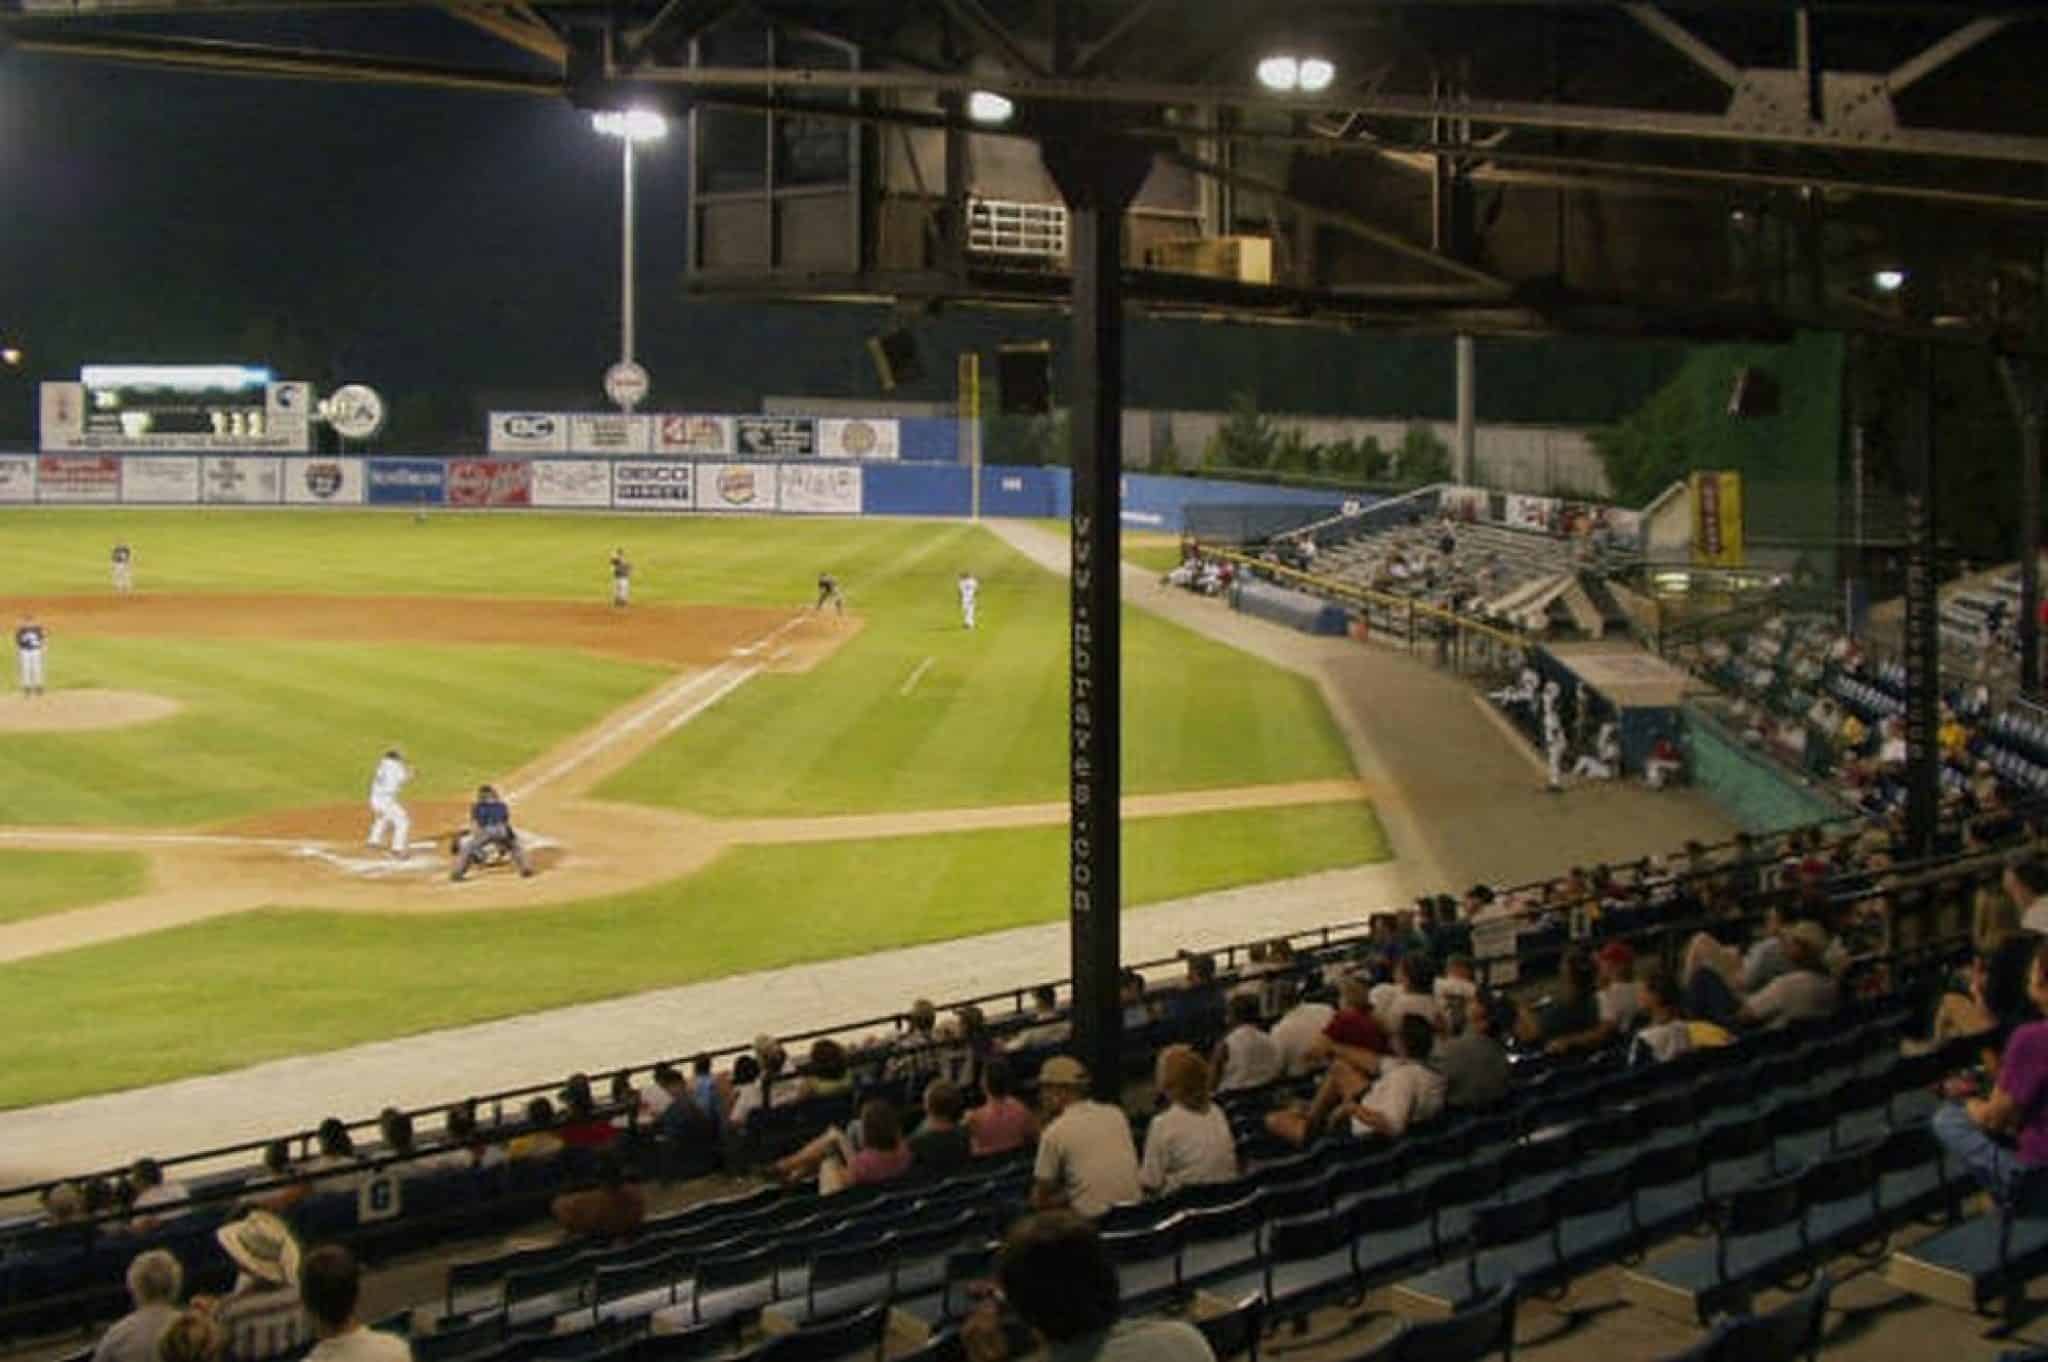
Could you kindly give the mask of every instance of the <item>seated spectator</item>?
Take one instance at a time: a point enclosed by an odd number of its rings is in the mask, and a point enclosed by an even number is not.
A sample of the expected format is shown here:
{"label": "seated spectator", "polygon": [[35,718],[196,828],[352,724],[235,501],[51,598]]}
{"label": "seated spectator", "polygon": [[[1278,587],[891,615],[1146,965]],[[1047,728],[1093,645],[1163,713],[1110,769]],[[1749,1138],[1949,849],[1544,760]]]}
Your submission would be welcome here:
{"label": "seated spectator", "polygon": [[908,1141],[913,1167],[918,1173],[935,1177],[945,1177],[964,1170],[974,1156],[971,1135],[960,1123],[965,1108],[964,1097],[959,1087],[948,1079],[938,1079],[926,1085],[923,1098],[924,1117]]}
{"label": "seated spectator", "polygon": [[1456,1111],[1475,1111],[1490,1108],[1507,1098],[1510,1082],[1510,1064],[1502,1039],[1513,1027],[1513,1009],[1488,989],[1475,994],[1464,1014],[1464,1027],[1450,1039],[1433,1046],[1429,1062],[1445,1080],[1445,1105]]}
{"label": "seated spectator", "polygon": [[1561,962],[1558,992],[1538,1006],[1523,1005],[1517,1023],[1517,1036],[1524,1045],[1548,1049],[1554,1042],[1584,1036],[1600,1026],[1594,965],[1582,950],[1573,949],[1565,954]]}
{"label": "seated spectator", "polygon": [[1216,1048],[1213,1063],[1219,1093],[1259,1088],[1279,1078],[1283,1072],[1280,1049],[1260,1025],[1260,997],[1252,994],[1238,994],[1230,999],[1228,1012],[1231,1028]]}
{"label": "seated spectator", "polygon": [[813,1041],[806,1066],[805,1075],[798,1086],[798,1101],[848,1096],[853,1092],[853,1082],[846,1052],[839,1043],[827,1037]]}
{"label": "seated spectator", "polygon": [[727,1115],[730,1129],[743,1133],[753,1112],[781,1105],[788,1096],[777,1092],[776,1081],[786,1064],[786,1050],[771,1040],[764,1046],[757,1037],[755,1053],[740,1056],[734,1061],[730,1085],[733,1096]]}
{"label": "seated spectator", "polygon": [[882,1099],[871,1099],[863,1104],[856,1121],[844,1127],[831,1127],[799,1149],[775,1162],[772,1172],[783,1181],[798,1181],[816,1174],[820,1193],[831,1194],[846,1188],[891,1180],[909,1171],[913,1159],[894,1105]]}
{"label": "seated spectator", "polygon": [[401,1160],[410,1158],[415,1151],[414,1125],[411,1117],[396,1107],[387,1106],[379,1115],[380,1139],[384,1147],[387,1158]]}
{"label": "seated spectator", "polygon": [[1545,1048],[1549,1054],[1562,1054],[1598,1050],[1627,1035],[1634,1027],[1640,1008],[1638,986],[1634,978],[1634,951],[1626,942],[1612,941],[1595,955],[1597,1023],[1585,1032],[1553,1039]]}
{"label": "seated spectator", "polygon": [[700,1110],[722,1131],[731,1098],[729,1086],[714,1073],[711,1055],[700,1052],[691,1060],[690,1094]]}
{"label": "seated spectator", "polygon": [[621,1240],[637,1233],[645,1217],[645,1199],[640,1187],[629,1179],[624,1161],[615,1151],[607,1149],[597,1155],[594,1187],[554,1197],[549,1208],[553,1218],[569,1236]]}
{"label": "seated spectator", "polygon": [[1979,953],[1988,955],[2012,934],[2022,930],[2019,909],[2000,887],[1988,883],[1979,887],[1973,897],[1971,933],[1972,944]]}
{"label": "seated spectator", "polygon": [[1655,969],[1639,984],[1638,992],[1644,1023],[1636,1032],[1629,1046],[1629,1064],[1662,1063],[1692,1050],[1692,1031],[1681,1012],[1682,996],[1675,978],[1668,970]]}
{"label": "seated spectator", "polygon": [[1798,922],[1784,936],[1789,971],[1745,999],[1735,1019],[1740,1025],[1780,1027],[1796,1022],[1833,1016],[1840,1003],[1839,984],[1826,967],[1824,958],[1830,940],[1825,929],[1815,922]]}
{"label": "seated spectator", "polygon": [[1165,992],[1161,1019],[1174,1027],[1174,1033],[1203,1049],[1213,1044],[1222,1030],[1224,999],[1217,985],[1217,968],[1214,956],[1205,953],[1183,952],[1186,972],[1182,987]]}
{"label": "seated spectator", "polygon": [[1318,1066],[1315,1044],[1324,1034],[1336,1011],[1327,1003],[1303,1000],[1301,982],[1287,979],[1280,987],[1281,1006],[1279,1018],[1268,1033],[1280,1055],[1284,1076],[1303,1077]]}
{"label": "seated spectator", "polygon": [[565,1148],[600,1149],[609,1147],[618,1137],[618,1131],[609,1119],[598,1114],[591,1082],[587,1074],[577,1073],[570,1076],[560,1095],[564,1109],[557,1133]]}
{"label": "seated spectator", "polygon": [[653,1128],[656,1137],[673,1145],[678,1150],[707,1155],[718,1148],[721,1128],[716,1110],[707,1110],[699,1101],[697,1088],[672,1067],[662,1066],[656,1071],[666,1088],[660,1117]]}
{"label": "seated spectator", "polygon": [[1051,985],[1039,985],[1032,990],[1031,1023],[1011,1034],[1004,1048],[1012,1052],[1041,1049],[1066,1044],[1071,1036],[1071,1024],[1059,1008],[1056,989]]}
{"label": "seated spectator", "polygon": [[1355,1137],[1399,1138],[1413,1125],[1434,1119],[1444,1108],[1447,1085],[1444,1076],[1428,1066],[1435,1030],[1420,1015],[1410,1014],[1404,1019],[1392,1054],[1364,1052],[1357,1064],[1346,1058],[1335,1063],[1310,1106],[1272,1112],[1267,1119],[1268,1132],[1291,1144],[1302,1147],[1328,1129],[1345,1122]]}
{"label": "seated spectator", "polygon": [[1339,1007],[1332,1015],[1323,1032],[1309,1047],[1310,1058],[1315,1061],[1342,1059],[1359,1068],[1369,1062],[1359,1057],[1385,1053],[1389,1048],[1386,1034],[1374,1017],[1370,1004],[1370,987],[1363,977],[1349,974],[1339,986]]}
{"label": "seated spectator", "polygon": [[1419,1015],[1440,1033],[1444,1028],[1443,1011],[1433,992],[1434,975],[1433,964],[1425,955],[1405,951],[1395,962],[1393,968],[1393,990],[1375,1010],[1375,1018],[1388,1036],[1397,1033],[1404,1018],[1409,1015]]}
{"label": "seated spectator", "polygon": [[[156,1159],[145,1157],[136,1160],[130,1169],[131,1213],[139,1213],[162,1207],[178,1207],[170,1215],[184,1214],[182,1204],[190,1199],[189,1189],[183,1182],[173,1179],[167,1181]],[[154,1214],[134,1214],[130,1226],[137,1232],[146,1233],[159,1227],[169,1216]]]}
{"label": "seated spectator", "polygon": [[407,1339],[366,1328],[359,1319],[360,1271],[352,1252],[338,1244],[317,1248],[306,1256],[301,1272],[300,1295],[318,1341],[306,1355],[306,1362],[411,1362],[412,1350]]}
{"label": "seated spectator", "polygon": [[[1046,1355],[1055,1360],[1096,1359],[1100,1362],[1216,1362],[1205,1337],[1192,1325],[1180,1320],[1123,1318],[1118,1275],[1093,1225],[1078,1215],[1055,1212],[1030,1215],[1015,1224],[1005,1239],[996,1268],[1001,1297],[1045,1342]],[[969,1362],[1005,1362],[1012,1354],[996,1298],[990,1297],[963,1322],[961,1336]]]}
{"label": "seated spectator", "polygon": [[233,1290],[212,1305],[212,1314],[226,1338],[227,1353],[236,1362],[261,1362],[296,1350],[308,1338],[308,1323],[297,1291],[301,1252],[291,1230],[278,1216],[256,1209],[216,1230],[216,1239],[238,1271]]}
{"label": "seated spectator", "polygon": [[1032,1204],[1038,1210],[1069,1209],[1090,1219],[1098,1217],[1112,1204],[1139,1198],[1138,1159],[1129,1121],[1121,1108],[1089,1098],[1090,1074],[1078,1060],[1062,1055],[1048,1059],[1039,1072],[1040,1095],[1051,1118],[1041,1133],[1035,1165]]}
{"label": "seated spectator", "polygon": [[158,1344],[164,1332],[179,1315],[177,1304],[184,1276],[178,1259],[166,1250],[152,1249],[137,1255],[127,1267],[126,1284],[133,1309],[109,1327],[93,1349],[92,1362],[155,1362]]}
{"label": "seated spectator", "polygon": [[359,1186],[358,1174],[361,1168],[352,1138],[344,1122],[335,1116],[322,1121],[316,1132],[317,1153],[301,1165],[299,1171],[307,1177],[310,1196],[353,1194]]}
{"label": "seated spectator", "polygon": [[42,1210],[41,1224],[47,1227],[78,1223],[87,1217],[84,1193],[76,1183],[64,1180],[44,1190],[40,1198]]}
{"label": "seated spectator", "polygon": [[2030,857],[2015,862],[2004,872],[2003,885],[2008,899],[2019,909],[2022,927],[2029,932],[2048,936],[2048,862]]}
{"label": "seated spectator", "polygon": [[566,1146],[556,1129],[558,1123],[554,1105],[545,1097],[537,1096],[529,1101],[526,1109],[525,1132],[506,1142],[506,1157],[513,1162],[554,1158],[562,1153]]}
{"label": "seated spectator", "polygon": [[[671,1093],[681,1081],[680,1073],[670,1064],[664,1063],[655,1066],[651,1073],[651,1082],[637,1093],[637,1116],[640,1123],[651,1127],[657,1124],[662,1114],[672,1099]],[[721,1116],[729,1105],[729,1101],[721,1109]]]}
{"label": "seated spectator", "polygon": [[915,1001],[906,1016],[904,1029],[891,1046],[884,1072],[886,1078],[909,1080],[911,1098],[921,1097],[923,1085],[940,1072],[941,1054],[936,1032],[937,1014],[935,1005],[928,999],[919,998]]}
{"label": "seated spectator", "polygon": [[[1950,1156],[1962,1164],[1985,1190],[2009,1202],[2014,1182],[2022,1171],[2048,1164],[2048,1023],[2035,1021],[2018,1027],[2007,1041],[1992,1092],[1987,1096],[1945,1105],[1936,1111],[1932,1123],[1934,1133]],[[2036,1010],[2048,1009],[2048,943],[2037,943],[2028,974],[2027,993]]]}
{"label": "seated spectator", "polygon": [[1138,1181],[1148,1195],[1169,1195],[1188,1185],[1228,1182],[1239,1176],[1239,1166],[1232,1128],[1221,1110],[1210,1098],[1210,1067],[1190,1046],[1169,1044],[1158,1056],[1155,1082],[1169,1105],[1153,1119],[1147,1131]]}
{"label": "seated spectator", "polygon": [[[1143,975],[1133,969],[1125,969],[1120,973],[1119,996],[1123,1012],[1123,1023],[1126,1029],[1135,1030],[1149,1025],[1155,1018],[1155,1012],[1147,996],[1147,987]],[[1064,1044],[1070,1037],[1070,1033],[1060,1035],[1054,1044]]]}
{"label": "seated spectator", "polygon": [[227,1351],[227,1337],[209,1309],[193,1306],[176,1315],[162,1332],[149,1362],[221,1362]]}
{"label": "seated spectator", "polygon": [[1038,1136],[1038,1120],[1030,1108],[1014,1095],[1012,1070],[1006,1057],[995,1056],[984,1066],[981,1082],[984,1101],[964,1116],[972,1153],[977,1158],[1008,1153],[1034,1143]]}
{"label": "seated spectator", "polygon": [[1445,1032],[1455,1035],[1462,1031],[1468,1011],[1479,990],[1474,965],[1470,957],[1460,952],[1446,956],[1444,971],[1433,981],[1432,990],[1444,1020]]}
{"label": "seated spectator", "polygon": [[[456,1151],[461,1151],[467,1166],[478,1169],[497,1167],[507,1160],[507,1151],[503,1144],[485,1138],[478,1128],[473,1100],[450,1106],[443,1115],[445,1143]],[[452,1162],[452,1156],[442,1156]]]}

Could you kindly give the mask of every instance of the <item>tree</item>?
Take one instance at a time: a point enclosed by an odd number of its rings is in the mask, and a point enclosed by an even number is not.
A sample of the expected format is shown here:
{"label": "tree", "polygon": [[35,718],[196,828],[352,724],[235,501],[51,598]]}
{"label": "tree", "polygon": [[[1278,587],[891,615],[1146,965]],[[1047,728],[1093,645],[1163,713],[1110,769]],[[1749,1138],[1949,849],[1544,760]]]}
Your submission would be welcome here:
{"label": "tree", "polygon": [[1213,467],[1263,470],[1273,467],[1280,441],[1279,433],[1270,419],[1260,412],[1255,397],[1246,391],[1232,395],[1227,416],[1205,448],[1204,464]]}
{"label": "tree", "polygon": [[1418,485],[1448,480],[1452,471],[1451,448],[1427,422],[1415,421],[1408,426],[1397,454],[1397,475],[1404,484]]}

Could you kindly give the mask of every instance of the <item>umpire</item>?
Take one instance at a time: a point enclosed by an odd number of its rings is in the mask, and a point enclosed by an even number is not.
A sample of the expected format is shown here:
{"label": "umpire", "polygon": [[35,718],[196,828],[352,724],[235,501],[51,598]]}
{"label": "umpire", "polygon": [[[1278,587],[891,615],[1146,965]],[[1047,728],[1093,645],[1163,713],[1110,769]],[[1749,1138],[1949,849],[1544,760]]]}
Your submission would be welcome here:
{"label": "umpire", "polygon": [[450,880],[461,882],[472,866],[486,862],[493,850],[499,850],[512,859],[523,877],[530,877],[535,873],[523,847],[511,825],[509,808],[491,785],[481,785],[470,811],[470,828],[459,837],[456,848],[457,860]]}

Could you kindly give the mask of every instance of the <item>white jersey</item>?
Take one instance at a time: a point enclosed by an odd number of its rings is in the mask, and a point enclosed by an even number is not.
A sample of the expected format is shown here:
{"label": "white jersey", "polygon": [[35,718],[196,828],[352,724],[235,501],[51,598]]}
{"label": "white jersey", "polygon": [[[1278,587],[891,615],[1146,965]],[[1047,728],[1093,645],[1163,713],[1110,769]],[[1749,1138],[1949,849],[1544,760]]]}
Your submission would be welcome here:
{"label": "white jersey", "polygon": [[978,580],[970,576],[960,579],[958,583],[958,588],[960,600],[963,607],[969,607],[975,602],[979,586]]}
{"label": "white jersey", "polygon": [[380,760],[374,772],[370,793],[371,799],[391,799],[396,797],[399,791],[411,778],[411,772],[402,759],[387,755]]}

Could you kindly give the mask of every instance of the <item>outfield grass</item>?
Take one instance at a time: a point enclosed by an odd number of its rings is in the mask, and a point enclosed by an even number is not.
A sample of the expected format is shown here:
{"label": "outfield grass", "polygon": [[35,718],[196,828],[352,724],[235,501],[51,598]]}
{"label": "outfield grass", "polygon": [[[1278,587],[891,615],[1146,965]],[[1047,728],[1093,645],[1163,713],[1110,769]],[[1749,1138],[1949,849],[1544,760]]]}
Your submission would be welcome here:
{"label": "outfield grass", "polygon": [[360,800],[377,753],[400,743],[421,774],[409,793],[421,799],[455,795],[505,773],[650,687],[667,674],[657,668],[573,652],[535,648],[142,639],[74,638],[64,644],[64,684],[144,690],[180,700],[187,708],[163,722],[95,732],[10,734],[0,746],[0,824],[87,825],[193,825],[261,811]]}
{"label": "outfield grass", "polygon": [[[427,917],[266,910],[0,967],[0,1108],[36,1104],[396,1036],[732,974],[966,936],[1058,919],[1063,907],[1065,831],[1050,827],[884,840],[736,849],[690,880],[578,905]],[[1125,828],[1125,901],[1134,906],[1289,875],[1385,859],[1386,842],[1368,806],[1343,804],[1133,820]]]}
{"label": "outfield grass", "polygon": [[0,926],[140,894],[147,881],[147,867],[143,857],[136,853],[21,850],[0,850]]}

